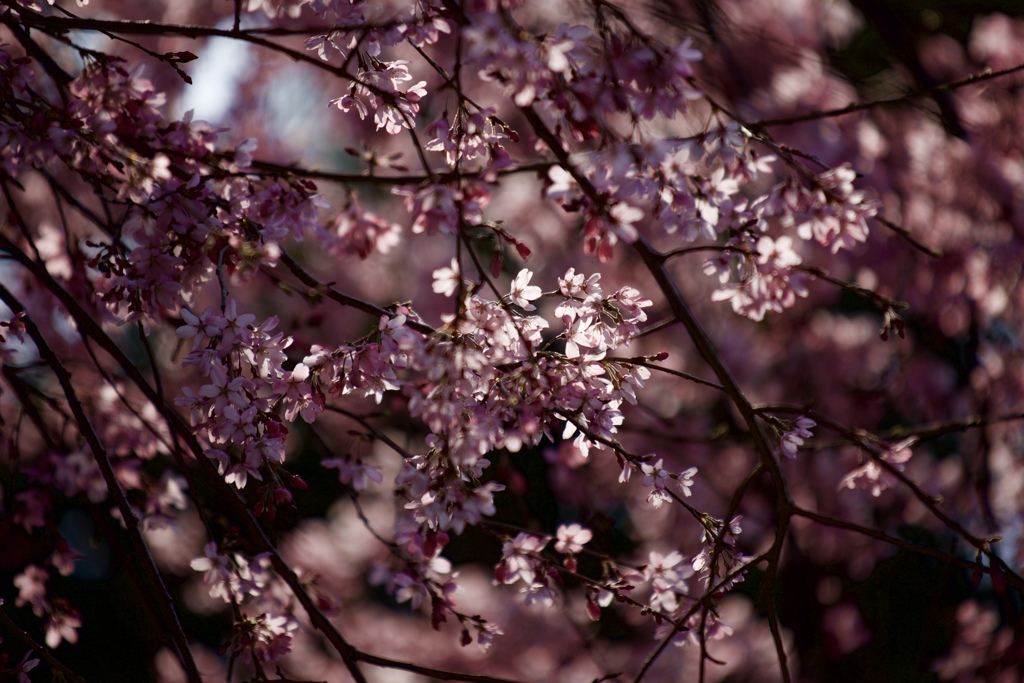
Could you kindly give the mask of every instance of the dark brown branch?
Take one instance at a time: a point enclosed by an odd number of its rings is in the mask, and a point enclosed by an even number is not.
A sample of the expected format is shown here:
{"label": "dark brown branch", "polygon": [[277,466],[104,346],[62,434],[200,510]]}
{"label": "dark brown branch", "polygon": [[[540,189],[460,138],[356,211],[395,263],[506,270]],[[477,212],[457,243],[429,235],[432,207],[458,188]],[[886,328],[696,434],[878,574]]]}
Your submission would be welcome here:
{"label": "dark brown branch", "polygon": [[[390,318],[396,317],[396,313],[392,311],[335,290],[331,285],[322,283],[313,276],[300,265],[286,252],[282,250],[280,259],[292,273],[304,284],[312,289],[314,294],[321,294],[345,306],[351,307],[377,317],[384,316]],[[426,335],[434,334],[435,329],[423,323],[409,319],[405,324],[410,328]]]}
{"label": "dark brown branch", "polygon": [[[1014,421],[1024,421],[1024,412],[989,416],[976,415],[956,420],[904,427],[896,427],[876,433],[880,436],[890,439],[898,439],[916,435],[921,441],[940,437],[947,434],[967,431],[974,428]],[[759,412],[771,413],[778,412],[792,414],[807,414],[807,406],[800,406],[776,404],[759,404],[754,407]]]}
{"label": "dark brown branch", "polygon": [[904,94],[893,98],[881,99],[863,103],[852,103],[844,107],[830,110],[817,110],[800,115],[755,121],[747,125],[753,128],[761,128],[775,126],[792,125],[798,123],[842,116],[887,105],[895,104],[918,98],[928,97],[937,92],[949,92],[964,87],[1024,71],[1024,63],[1016,66],[996,71],[989,69],[973,74],[963,79]]}
{"label": "dark brown branch", "polygon": [[519,683],[511,679],[498,678],[485,675],[460,673],[436,669],[398,660],[394,660],[363,653],[356,655],[360,661],[376,666],[404,670],[444,681],[463,681],[473,683]]}
{"label": "dark brown branch", "polygon": [[964,569],[991,574],[996,573],[996,570],[932,548],[908,541],[873,528],[860,525],[855,523],[802,508],[797,507],[793,511],[793,515],[804,517],[824,526],[840,529],[863,535],[902,549],[930,557],[946,564]]}
{"label": "dark brown branch", "polygon": [[54,681],[60,675],[74,683],[86,683],[86,679],[75,673],[53,656],[48,648],[37,643],[23,630],[14,622],[3,607],[3,600],[0,600],[0,622],[6,632],[13,634],[50,666],[54,675]]}
{"label": "dark brown branch", "polygon": [[709,380],[704,379],[686,372],[672,369],[662,366],[644,359],[633,358],[621,359],[613,359],[613,360],[641,366],[660,372],[685,379],[692,382],[713,388],[722,391],[726,390],[723,385]]}
{"label": "dark brown branch", "polygon": [[784,683],[791,683],[791,676],[788,663],[788,658],[782,638],[781,627],[779,620],[777,607],[773,595],[769,595],[766,600],[769,623],[771,632],[777,655],[781,675]]}
{"label": "dark brown branch", "polygon": [[[460,179],[481,177],[483,171],[455,171],[435,172],[431,175],[423,174],[414,174],[390,176],[384,176],[316,170],[292,165],[285,165],[257,160],[252,162],[252,168],[276,177],[292,175],[310,179],[350,184],[393,186],[406,185],[417,185],[428,182],[443,184],[456,182]],[[519,165],[514,168],[506,169],[497,172],[498,177],[524,173],[542,173],[557,164],[553,161],[543,161]],[[256,174],[246,172],[242,173],[247,176]]]}
{"label": "dark brown branch", "polygon": [[998,567],[999,572],[1006,582],[1019,590],[1024,591],[1024,579],[1007,564],[990,546],[999,538],[980,538],[969,531],[961,524],[943,511],[939,506],[941,500],[927,493],[907,476],[903,471],[884,458],[882,449],[879,444],[869,439],[870,435],[865,432],[848,428],[825,415],[813,410],[808,410],[803,413],[820,424],[839,434],[852,444],[861,448],[880,467],[906,487],[916,499],[922,503],[940,522],[967,542],[979,552],[987,557],[994,567]]}

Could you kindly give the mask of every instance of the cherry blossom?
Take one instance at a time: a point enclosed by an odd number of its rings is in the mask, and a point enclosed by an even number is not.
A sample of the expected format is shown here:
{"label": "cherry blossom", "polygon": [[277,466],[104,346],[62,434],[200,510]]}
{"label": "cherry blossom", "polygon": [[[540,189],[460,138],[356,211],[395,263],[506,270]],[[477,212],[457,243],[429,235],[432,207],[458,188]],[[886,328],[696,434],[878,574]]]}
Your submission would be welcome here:
{"label": "cherry blossom", "polygon": [[[1018,666],[1012,621],[1021,593],[1024,390],[1020,239],[1024,225],[1020,18],[970,6],[935,32],[922,24],[893,39],[896,21],[847,3],[672,0],[649,7],[612,2],[263,0],[135,6],[110,0],[3,3],[0,19],[0,529],[13,608],[5,611],[0,672],[13,680],[103,678],[104,655],[81,657],[82,646],[113,642],[128,677],[168,680],[372,680],[387,675],[470,680],[799,680],[840,676],[867,647],[889,652],[892,669],[961,680],[1011,676]],[[905,629],[938,622],[928,658],[911,661],[873,617],[898,586],[907,609],[891,613]],[[105,634],[95,604],[136,611],[157,630]]]}
{"label": "cherry blossom", "polygon": [[582,550],[584,545],[590,541],[593,537],[592,532],[578,524],[560,525],[557,531],[557,540],[554,547],[559,553],[578,553]]}
{"label": "cherry blossom", "polygon": [[434,292],[447,297],[453,296],[457,290],[461,281],[460,268],[457,260],[453,259],[450,266],[433,271],[433,280],[432,288]]}
{"label": "cherry blossom", "polygon": [[805,416],[800,416],[792,423],[791,428],[784,432],[779,439],[779,444],[776,454],[782,454],[789,458],[795,458],[799,447],[803,445],[806,439],[810,438],[812,434],[811,430],[816,426],[816,422]]}
{"label": "cherry blossom", "polygon": [[78,640],[78,629],[82,624],[79,614],[73,609],[65,611],[58,608],[50,611],[49,616],[45,624],[45,642],[50,649],[58,647],[63,640],[74,645]]}
{"label": "cherry blossom", "polygon": [[896,476],[887,469],[886,465],[898,471],[903,471],[905,465],[914,454],[909,447],[918,441],[916,437],[909,438],[886,448],[881,454],[868,457],[863,465],[850,472],[843,477],[839,484],[839,489],[867,489],[875,498],[896,483]]}
{"label": "cherry blossom", "polygon": [[522,308],[527,311],[535,310],[536,307],[529,303],[541,297],[542,293],[541,289],[537,286],[528,284],[532,277],[533,273],[526,269],[522,269],[513,281],[511,287],[510,296],[512,303]]}

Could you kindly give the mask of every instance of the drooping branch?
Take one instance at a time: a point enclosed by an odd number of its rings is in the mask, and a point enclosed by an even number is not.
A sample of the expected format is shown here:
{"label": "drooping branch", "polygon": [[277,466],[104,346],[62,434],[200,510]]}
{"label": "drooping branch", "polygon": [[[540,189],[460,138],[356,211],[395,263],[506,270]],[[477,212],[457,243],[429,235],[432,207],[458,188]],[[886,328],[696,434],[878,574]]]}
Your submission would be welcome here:
{"label": "drooping branch", "polygon": [[[170,594],[142,535],[138,517],[129,502],[113,468],[108,452],[93,427],[67,371],[29,315],[24,316],[25,328],[43,359],[57,378],[76,421],[80,433],[88,444],[125,526],[134,554],[149,585],[140,589],[156,620],[164,624],[177,656],[191,683],[203,683],[175,608],[175,601]],[[0,299],[16,314],[26,313],[26,309],[10,290],[0,283]]]}

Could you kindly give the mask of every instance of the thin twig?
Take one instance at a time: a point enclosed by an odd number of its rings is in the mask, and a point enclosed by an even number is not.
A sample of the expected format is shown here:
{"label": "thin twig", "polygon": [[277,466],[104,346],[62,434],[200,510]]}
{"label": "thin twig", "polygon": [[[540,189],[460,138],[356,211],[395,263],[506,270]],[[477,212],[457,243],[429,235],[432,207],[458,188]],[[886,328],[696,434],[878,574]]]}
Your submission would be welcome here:
{"label": "thin twig", "polygon": [[1001,70],[993,71],[989,68],[959,80],[907,93],[900,96],[861,103],[852,103],[844,107],[827,110],[817,110],[794,116],[757,120],[746,125],[752,128],[792,125],[797,123],[837,117],[882,106],[895,104],[922,97],[928,97],[936,93],[949,92],[964,87],[1024,71],[1024,63]]}

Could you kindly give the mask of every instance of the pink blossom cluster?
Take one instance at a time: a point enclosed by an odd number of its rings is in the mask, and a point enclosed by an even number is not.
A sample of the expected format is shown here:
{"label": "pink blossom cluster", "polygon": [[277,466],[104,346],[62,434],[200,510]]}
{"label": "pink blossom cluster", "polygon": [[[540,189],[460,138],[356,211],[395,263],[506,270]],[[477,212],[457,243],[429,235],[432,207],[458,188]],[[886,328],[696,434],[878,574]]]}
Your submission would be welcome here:
{"label": "pink blossom cluster", "polygon": [[[15,577],[14,584],[19,592],[15,604],[19,607],[29,606],[37,617],[46,617],[44,626],[46,645],[50,648],[55,648],[63,641],[76,644],[78,637],[78,629],[82,625],[80,613],[64,599],[51,596],[46,585],[50,575],[47,570],[35,565],[29,565],[24,572]],[[70,573],[70,566],[63,568],[62,573]],[[27,673],[27,668],[20,673]]]}
{"label": "pink blossom cluster", "polygon": [[176,330],[179,338],[192,340],[193,349],[183,361],[184,365],[195,366],[205,382],[196,392],[185,386],[182,395],[174,400],[177,405],[188,410],[191,424],[206,446],[205,455],[216,463],[218,470],[228,483],[244,489],[250,476],[262,481],[267,469],[284,461],[287,429],[282,420],[292,421],[300,416],[307,422],[313,422],[317,413],[322,411],[322,400],[313,394],[308,380],[310,368],[300,363],[291,370],[284,370],[285,350],[292,344],[292,339],[274,331],[279,322],[275,316],[256,326],[254,313],[239,314],[236,300],[230,299],[220,313],[209,307],[198,316],[182,308],[183,325]]}
{"label": "pink blossom cluster", "polygon": [[202,582],[208,586],[210,598],[220,599],[238,609],[244,608],[247,615],[236,618],[230,646],[241,662],[276,662],[291,650],[291,633],[298,628],[298,621],[291,615],[293,599],[288,590],[276,580],[265,555],[248,558],[239,553],[222,554],[215,543],[211,542],[204,549],[204,556],[194,559],[190,565],[193,570],[204,573]]}
{"label": "pink blossom cluster", "polygon": [[[95,60],[68,87],[68,101],[58,108],[46,102],[47,117],[31,122],[13,116],[23,128],[8,127],[6,172],[15,179],[33,167],[43,168],[51,159],[59,159],[88,182],[96,182],[115,193],[113,202],[127,206],[118,236],[96,235],[82,245],[58,245],[58,249],[85,248],[89,256],[90,280],[113,315],[125,321],[154,316],[160,309],[174,310],[220,267],[243,272],[277,260],[281,238],[321,231],[318,212],[323,203],[313,195],[314,185],[308,182],[258,184],[240,174],[254,146],[250,140],[238,147],[234,164],[213,153],[219,132],[187,115],[181,121],[168,124],[159,109],[165,98],[148,81],[130,73],[117,59]],[[3,52],[3,81],[15,96],[29,74],[27,64]],[[137,149],[153,150],[150,157],[139,156]],[[385,231],[371,239],[375,245],[387,235]]]}

